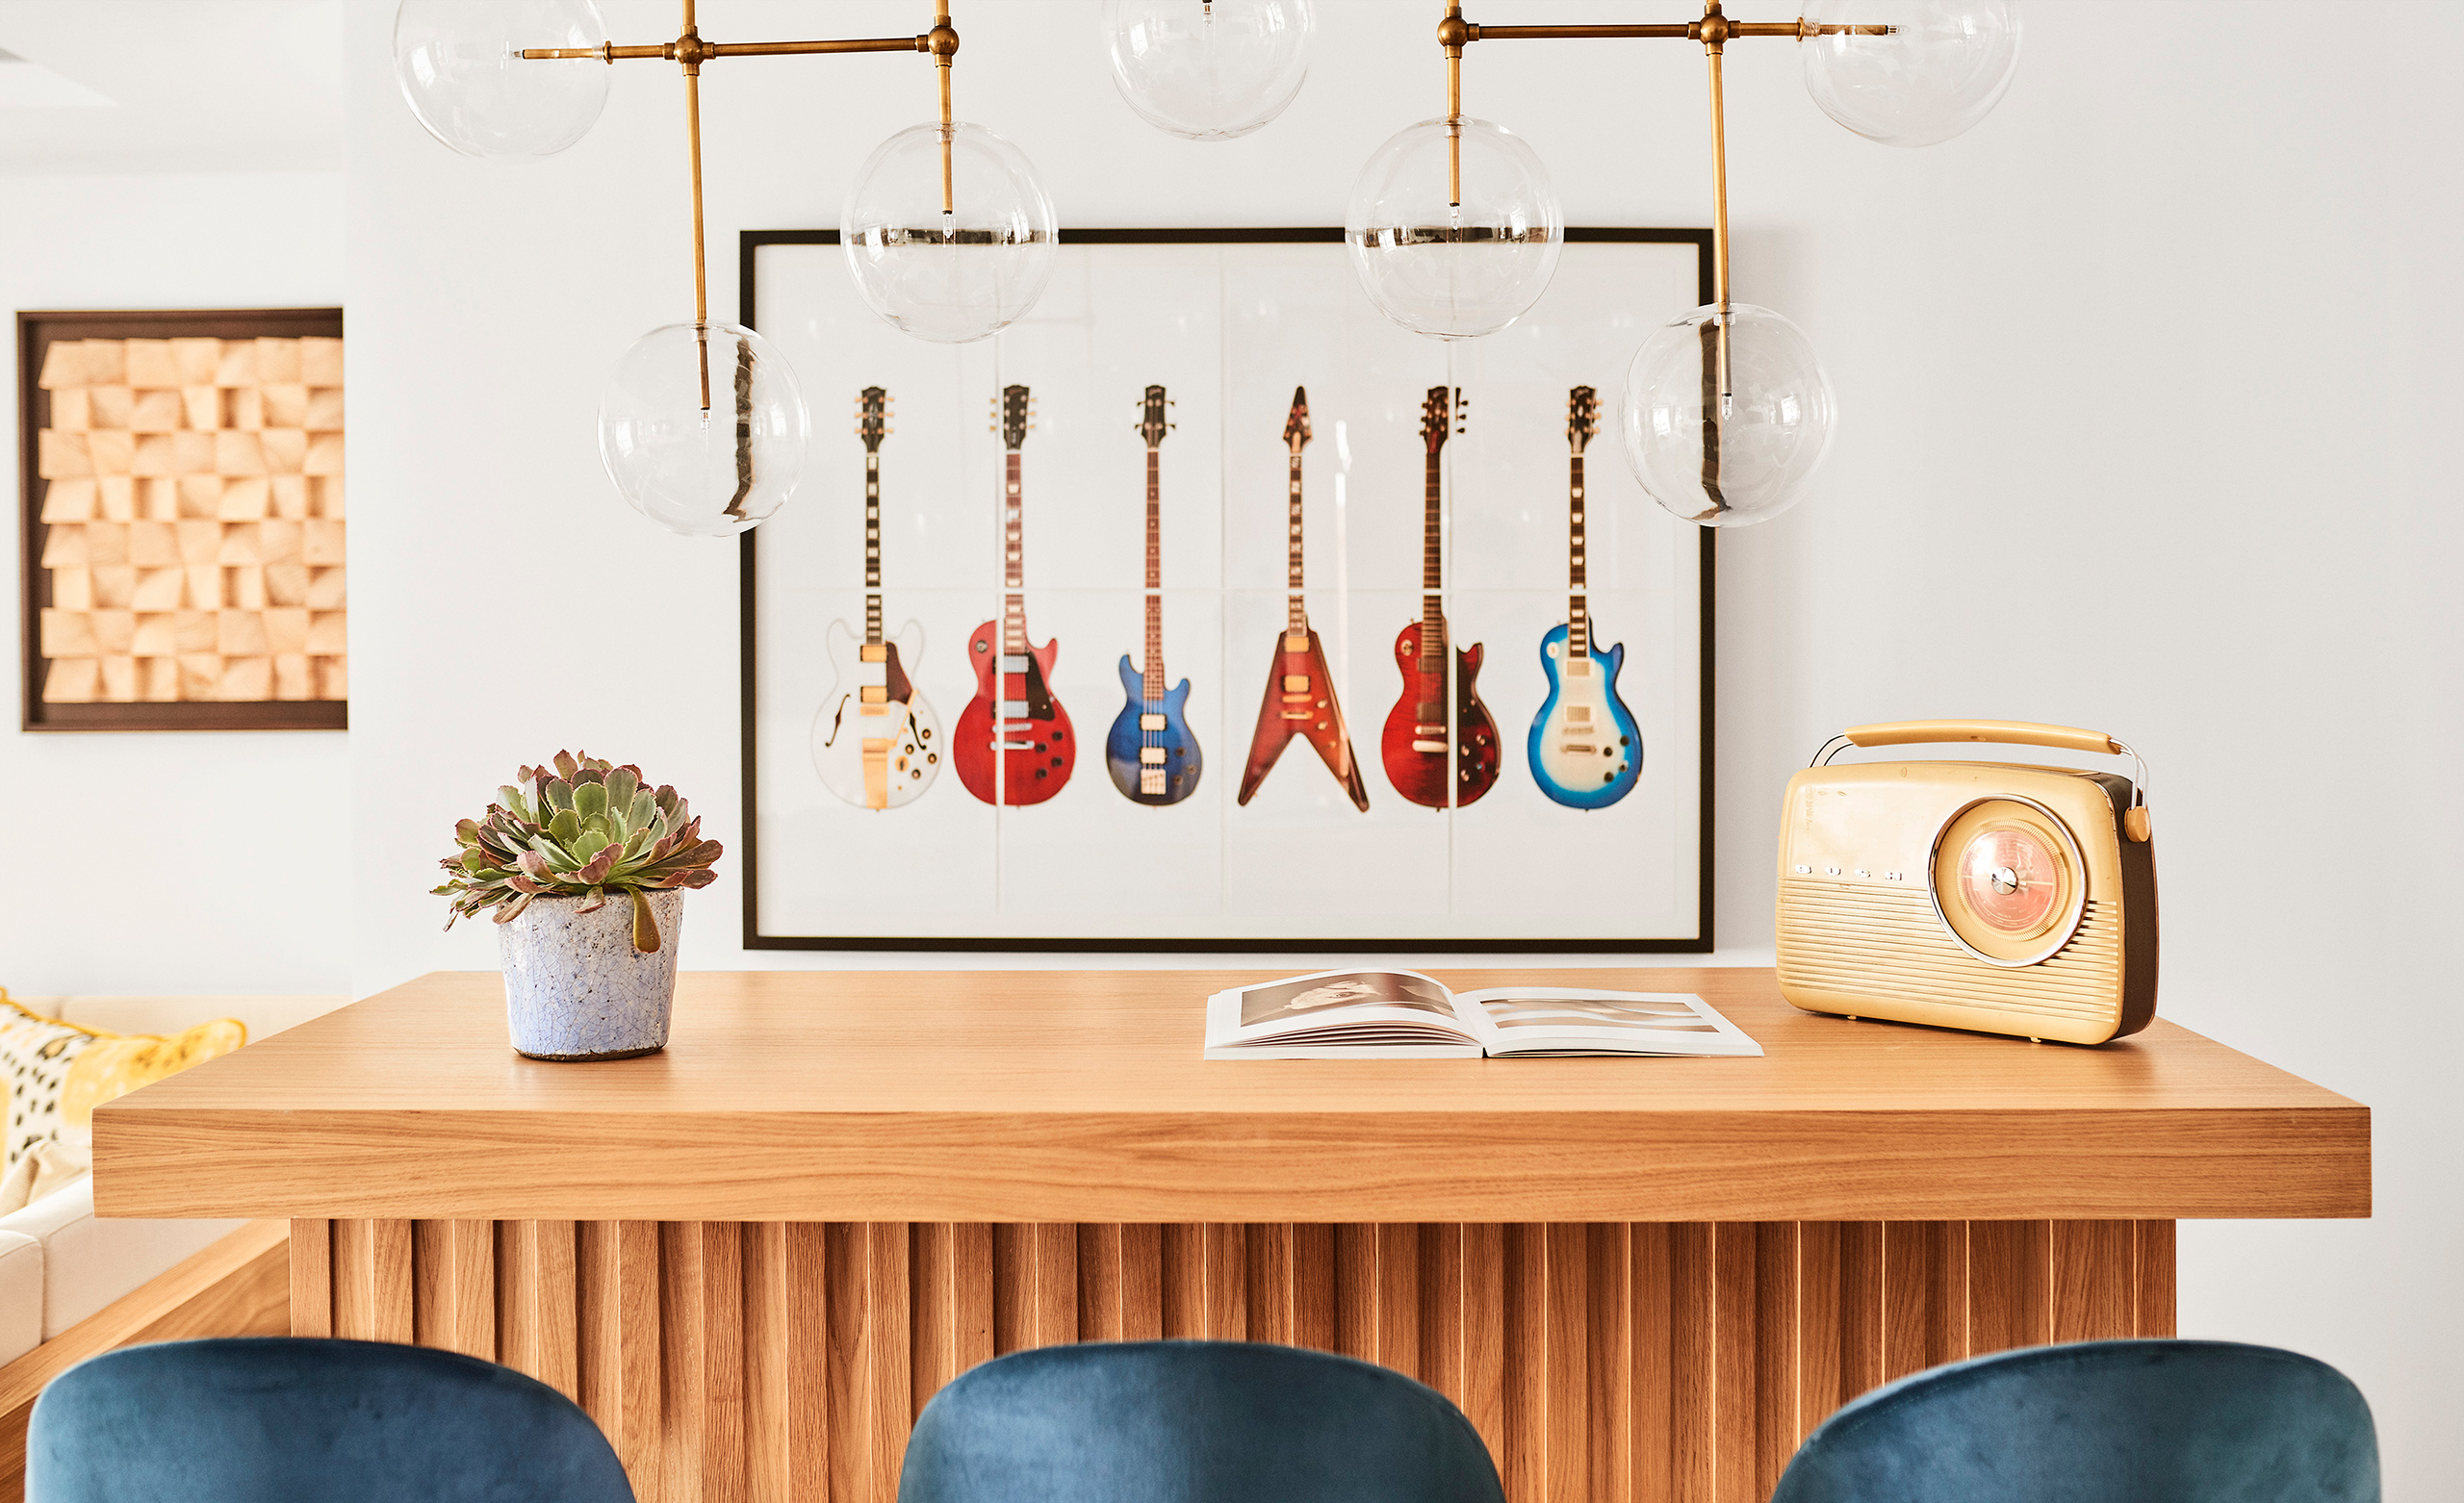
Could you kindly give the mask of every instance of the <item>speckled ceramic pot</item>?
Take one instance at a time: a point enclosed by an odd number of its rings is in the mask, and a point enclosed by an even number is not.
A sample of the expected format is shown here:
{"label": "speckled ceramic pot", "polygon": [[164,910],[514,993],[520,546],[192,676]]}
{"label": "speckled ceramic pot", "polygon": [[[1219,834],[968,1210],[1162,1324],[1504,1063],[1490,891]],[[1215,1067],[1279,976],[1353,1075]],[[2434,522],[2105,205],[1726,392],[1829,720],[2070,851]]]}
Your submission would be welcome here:
{"label": "speckled ceramic pot", "polygon": [[633,948],[631,901],[618,893],[595,912],[581,912],[585,899],[539,896],[513,921],[498,927],[512,1048],[528,1057],[566,1061],[619,1059],[655,1053],[666,1044],[676,973],[683,893],[671,889],[648,895],[660,935],[660,950],[644,955]]}

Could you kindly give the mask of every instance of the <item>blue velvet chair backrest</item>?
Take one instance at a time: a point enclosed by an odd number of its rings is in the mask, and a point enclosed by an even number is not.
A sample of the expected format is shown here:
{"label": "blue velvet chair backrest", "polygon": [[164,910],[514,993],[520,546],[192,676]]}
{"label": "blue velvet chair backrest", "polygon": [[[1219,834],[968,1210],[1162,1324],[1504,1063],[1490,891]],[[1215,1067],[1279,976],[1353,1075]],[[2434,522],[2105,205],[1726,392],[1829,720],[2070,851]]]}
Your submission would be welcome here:
{"label": "blue velvet chair backrest", "polygon": [[225,1338],[134,1346],[100,1356],[66,1371],[45,1389],[33,1411],[28,1435],[26,1503],[632,1503],[633,1495],[617,1456],[586,1414],[552,1388],[509,1368],[453,1353],[396,1344],[307,1338]]}
{"label": "blue velvet chair backrest", "polygon": [[2078,1343],[2014,1350],[1931,1369],[1865,1394],[1837,1411],[1808,1438],[1782,1477],[1771,1503],[2377,1503],[2380,1493],[2374,1432],[2366,1401],[2348,1378],[2319,1361],[2272,1348],[2204,1340],[2147,1339]]}
{"label": "blue velvet chair backrest", "polygon": [[1392,1370],[1320,1352],[1260,1343],[1167,1341],[1057,1346],[1016,1353],[975,1367],[941,1389],[917,1418],[899,1485],[902,1503],[1503,1503],[1494,1465],[1469,1420],[1442,1395]]}

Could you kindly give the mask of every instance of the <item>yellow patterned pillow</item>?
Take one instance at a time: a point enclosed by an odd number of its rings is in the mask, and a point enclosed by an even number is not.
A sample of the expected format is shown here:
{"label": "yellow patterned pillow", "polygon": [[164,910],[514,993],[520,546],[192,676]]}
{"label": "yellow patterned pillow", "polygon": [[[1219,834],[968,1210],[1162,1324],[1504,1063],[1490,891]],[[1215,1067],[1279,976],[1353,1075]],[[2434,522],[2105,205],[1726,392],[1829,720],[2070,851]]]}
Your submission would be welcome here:
{"label": "yellow patterned pillow", "polygon": [[0,988],[0,1067],[9,1073],[12,1098],[6,1159],[10,1167],[39,1142],[58,1139],[81,1145],[90,1140],[93,1108],[147,1083],[242,1047],[246,1041],[245,1026],[234,1019],[214,1020],[170,1036],[115,1034],[40,1017],[8,999]]}

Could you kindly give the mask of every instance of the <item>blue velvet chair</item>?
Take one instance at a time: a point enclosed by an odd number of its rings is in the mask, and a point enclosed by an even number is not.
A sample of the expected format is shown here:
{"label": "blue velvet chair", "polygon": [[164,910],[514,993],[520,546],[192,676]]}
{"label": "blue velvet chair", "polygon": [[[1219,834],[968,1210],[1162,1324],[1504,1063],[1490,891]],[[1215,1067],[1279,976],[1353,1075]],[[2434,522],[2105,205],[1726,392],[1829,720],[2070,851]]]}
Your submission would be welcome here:
{"label": "blue velvet chair", "polygon": [[2380,1490],[2374,1431],[2367,1405],[2352,1383],[2322,1362],[2273,1348],[2201,1340],[2148,1339],[2091,1342],[2014,1350],[1934,1368],[1874,1390],[1841,1408],[1807,1438],[1776,1488],[1771,1503],[2378,1503]]}
{"label": "blue velvet chair", "polygon": [[632,1503],[633,1494],[616,1454],[585,1413],[548,1386],[505,1367],[453,1353],[396,1344],[304,1338],[225,1338],[134,1346],[100,1356],[67,1370],[45,1389],[32,1413],[27,1442],[26,1503]]}
{"label": "blue velvet chair", "polygon": [[1245,1342],[1166,1341],[1059,1346],[1016,1353],[975,1367],[941,1389],[919,1415],[906,1454],[899,1503],[1503,1503],[1495,1466],[1470,1421],[1442,1395],[1392,1370],[1322,1352]]}

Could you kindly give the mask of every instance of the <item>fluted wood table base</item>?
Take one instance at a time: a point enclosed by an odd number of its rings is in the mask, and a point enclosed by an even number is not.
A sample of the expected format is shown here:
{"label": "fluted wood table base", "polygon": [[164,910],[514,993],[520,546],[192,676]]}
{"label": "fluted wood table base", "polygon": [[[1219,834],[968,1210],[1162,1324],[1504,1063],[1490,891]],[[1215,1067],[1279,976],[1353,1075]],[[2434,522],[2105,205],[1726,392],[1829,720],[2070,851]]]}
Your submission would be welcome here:
{"label": "fluted wood table base", "polygon": [[911,1419],[941,1385],[973,1364],[1019,1348],[1081,1340],[1209,1337],[1287,1342],[1348,1354],[1409,1373],[1460,1404],[1490,1446],[1513,1503],[1759,1503],[1804,1435],[1844,1400],[1893,1377],[1973,1354],[2055,1340],[2174,1334],[2172,1221],[1246,1225],[302,1220],[292,1223],[293,1330],[456,1349],[529,1372],[580,1402],[611,1438],[644,1502],[892,1503]]}

